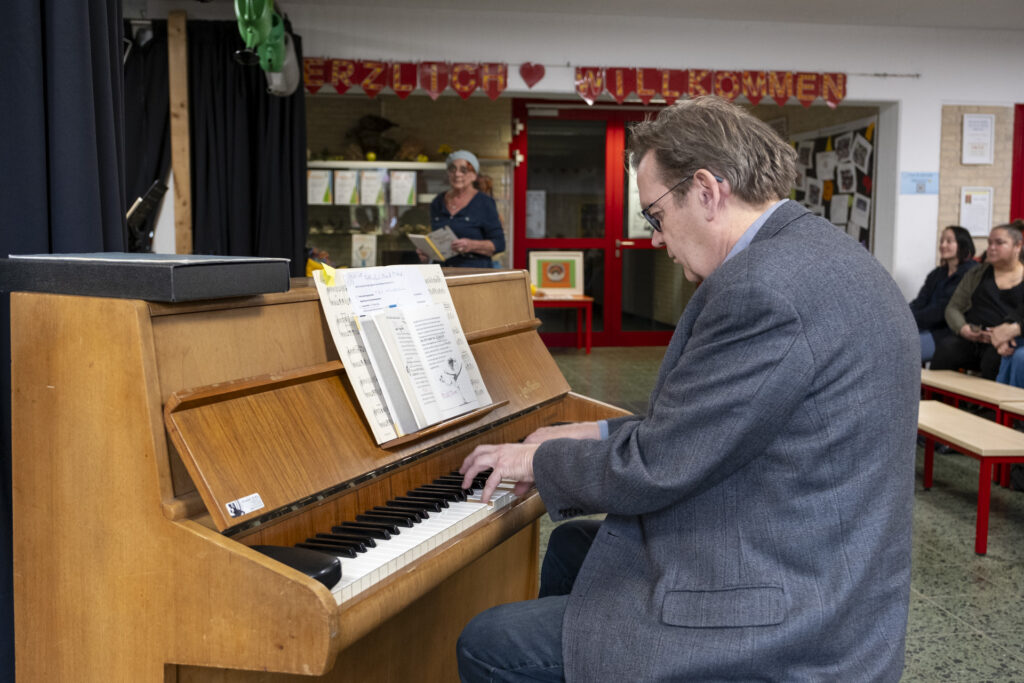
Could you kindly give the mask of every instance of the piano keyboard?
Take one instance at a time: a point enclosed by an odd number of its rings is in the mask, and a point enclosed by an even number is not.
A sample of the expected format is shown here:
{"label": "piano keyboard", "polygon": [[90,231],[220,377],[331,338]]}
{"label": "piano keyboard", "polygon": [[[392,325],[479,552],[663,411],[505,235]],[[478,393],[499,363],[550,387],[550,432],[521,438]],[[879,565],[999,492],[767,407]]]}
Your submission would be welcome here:
{"label": "piano keyboard", "polygon": [[472,489],[461,489],[462,475],[453,472],[390,501],[356,516],[356,520],[344,522],[332,528],[331,532],[318,534],[297,546],[335,555],[341,563],[342,578],[331,590],[338,604],[345,602],[486,518],[490,514],[512,503],[517,497],[512,491],[515,482],[501,482],[487,505],[480,502],[480,494],[488,472],[480,474],[474,481]]}

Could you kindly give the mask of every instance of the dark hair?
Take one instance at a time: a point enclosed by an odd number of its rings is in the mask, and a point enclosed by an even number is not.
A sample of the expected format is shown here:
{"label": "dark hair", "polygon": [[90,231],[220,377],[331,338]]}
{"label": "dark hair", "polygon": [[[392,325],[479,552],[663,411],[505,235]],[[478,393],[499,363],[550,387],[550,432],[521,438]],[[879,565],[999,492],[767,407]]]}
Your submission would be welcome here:
{"label": "dark hair", "polygon": [[688,100],[680,100],[661,111],[656,119],[643,121],[632,128],[629,146],[629,163],[635,169],[647,153],[652,153],[663,175],[661,180],[669,187],[702,168],[727,179],[734,194],[745,202],[756,204],[788,197],[796,176],[796,151],[769,126],[742,108],[716,96],[703,96]]}
{"label": "dark hair", "polygon": [[974,258],[976,251],[974,241],[968,230],[962,226],[956,225],[949,225],[944,230],[949,230],[953,233],[957,246],[957,258],[959,263],[963,263]]}
{"label": "dark hair", "polygon": [[[1006,231],[1014,245],[1020,245],[1024,239],[1024,219],[1017,219],[1009,223],[1006,223],[995,226],[992,230],[1001,229]],[[1024,249],[1022,249],[1018,257],[1024,263]]]}

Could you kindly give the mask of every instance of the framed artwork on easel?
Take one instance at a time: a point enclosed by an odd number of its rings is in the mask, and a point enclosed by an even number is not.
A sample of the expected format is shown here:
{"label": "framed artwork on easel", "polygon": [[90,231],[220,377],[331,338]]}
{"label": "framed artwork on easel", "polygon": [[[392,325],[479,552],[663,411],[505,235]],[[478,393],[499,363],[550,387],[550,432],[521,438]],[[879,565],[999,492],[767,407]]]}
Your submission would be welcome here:
{"label": "framed artwork on easel", "polygon": [[536,294],[553,298],[583,295],[583,251],[534,251],[529,254],[530,280],[536,290]]}

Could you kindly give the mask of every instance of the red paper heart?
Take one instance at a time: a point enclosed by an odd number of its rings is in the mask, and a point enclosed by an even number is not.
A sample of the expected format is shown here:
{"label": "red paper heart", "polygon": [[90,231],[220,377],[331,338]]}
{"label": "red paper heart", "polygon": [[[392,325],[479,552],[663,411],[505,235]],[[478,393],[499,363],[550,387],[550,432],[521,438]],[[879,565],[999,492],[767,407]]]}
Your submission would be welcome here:
{"label": "red paper heart", "polygon": [[530,89],[545,76],[545,67],[541,64],[533,64],[528,62],[520,65],[519,70],[520,76]]}

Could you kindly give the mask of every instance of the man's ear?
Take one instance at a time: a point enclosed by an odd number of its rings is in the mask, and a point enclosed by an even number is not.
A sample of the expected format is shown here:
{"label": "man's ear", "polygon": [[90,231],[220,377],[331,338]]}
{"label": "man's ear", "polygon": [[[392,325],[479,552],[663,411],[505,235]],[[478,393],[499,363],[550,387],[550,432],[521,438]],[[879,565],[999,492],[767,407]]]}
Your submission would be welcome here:
{"label": "man's ear", "polygon": [[728,194],[728,188],[725,182],[706,169],[700,169],[694,174],[693,181],[697,188],[699,200],[708,220],[713,220],[718,213],[724,208],[724,202]]}

